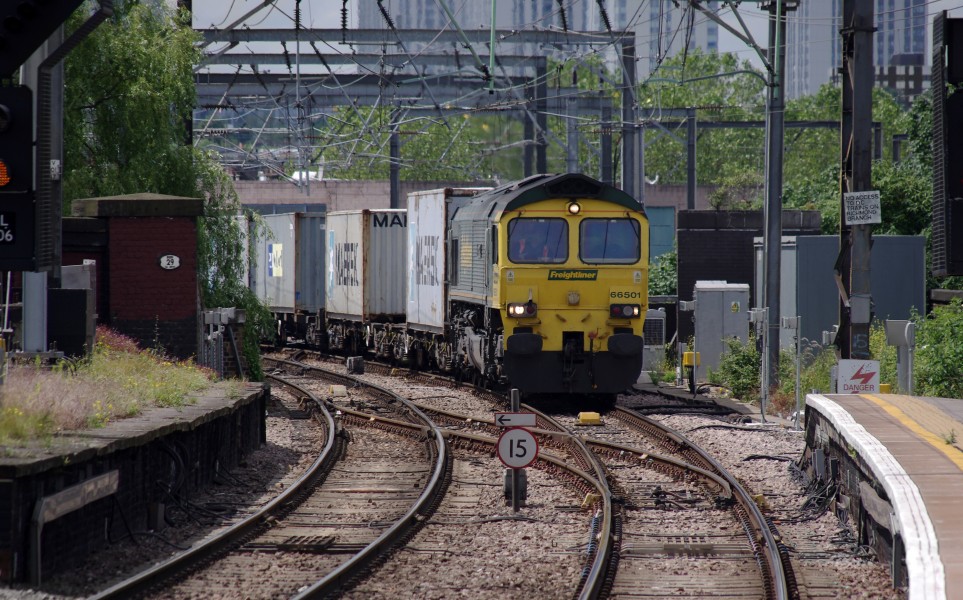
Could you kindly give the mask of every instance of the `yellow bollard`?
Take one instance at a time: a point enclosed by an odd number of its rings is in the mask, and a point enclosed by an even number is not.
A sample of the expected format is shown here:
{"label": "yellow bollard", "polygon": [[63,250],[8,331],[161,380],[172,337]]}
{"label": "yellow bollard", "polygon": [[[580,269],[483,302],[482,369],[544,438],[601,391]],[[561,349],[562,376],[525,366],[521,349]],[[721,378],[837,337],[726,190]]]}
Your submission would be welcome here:
{"label": "yellow bollard", "polygon": [[879,388],[879,392],[882,394],[887,394],[891,393],[892,386],[888,383],[880,383]]}

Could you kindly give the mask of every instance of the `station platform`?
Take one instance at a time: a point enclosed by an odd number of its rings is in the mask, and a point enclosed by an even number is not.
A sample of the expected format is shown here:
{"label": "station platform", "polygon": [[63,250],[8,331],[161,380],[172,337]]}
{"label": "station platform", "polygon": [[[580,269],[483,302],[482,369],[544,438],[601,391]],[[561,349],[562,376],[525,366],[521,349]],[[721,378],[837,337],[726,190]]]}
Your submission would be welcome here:
{"label": "station platform", "polygon": [[89,555],[126,536],[163,529],[167,504],[189,504],[192,498],[263,445],[266,439],[266,408],[271,389],[265,384],[230,381],[222,381],[199,393],[185,406],[148,409],[138,416],[112,421],[104,427],[60,432],[47,438],[30,440],[1,448],[0,459],[0,598],[3,583],[30,583],[39,586],[45,578],[80,565]]}
{"label": "station platform", "polygon": [[862,543],[872,547],[881,561],[890,564],[896,586],[905,587],[909,600],[963,598],[963,415],[963,400],[886,394],[833,395],[809,394],[806,399],[805,419],[807,468],[815,479],[835,483],[834,508],[837,515],[852,522]]}

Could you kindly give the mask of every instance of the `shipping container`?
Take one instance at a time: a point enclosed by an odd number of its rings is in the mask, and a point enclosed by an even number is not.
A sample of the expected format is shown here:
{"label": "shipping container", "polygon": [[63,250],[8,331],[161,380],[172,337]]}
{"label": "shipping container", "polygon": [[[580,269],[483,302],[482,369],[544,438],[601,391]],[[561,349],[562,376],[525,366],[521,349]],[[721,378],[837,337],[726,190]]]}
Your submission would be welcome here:
{"label": "shipping container", "polygon": [[455,198],[469,198],[488,188],[445,188],[409,193],[407,199],[408,231],[408,291],[407,312],[408,324],[411,329],[440,333],[444,330],[446,310],[448,274],[446,268],[446,249],[448,241],[445,234],[451,200]]}
{"label": "shipping container", "polygon": [[251,271],[251,286],[258,298],[276,313],[301,313],[316,314],[324,308],[324,247],[325,215],[321,213],[289,213],[283,214],[264,215],[262,219],[270,233],[257,239],[256,265]]}
{"label": "shipping container", "polygon": [[403,322],[405,313],[407,213],[404,209],[367,209],[327,213],[327,274],[326,309],[329,318],[357,321],[392,322]]}

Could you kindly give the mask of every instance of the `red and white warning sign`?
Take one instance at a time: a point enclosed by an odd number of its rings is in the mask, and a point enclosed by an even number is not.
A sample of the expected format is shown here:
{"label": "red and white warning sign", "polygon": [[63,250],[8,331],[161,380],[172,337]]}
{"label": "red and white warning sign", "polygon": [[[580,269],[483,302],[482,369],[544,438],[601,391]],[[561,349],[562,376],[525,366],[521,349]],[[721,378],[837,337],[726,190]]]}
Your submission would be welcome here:
{"label": "red and white warning sign", "polygon": [[837,386],[839,394],[879,393],[879,361],[869,360],[839,360]]}

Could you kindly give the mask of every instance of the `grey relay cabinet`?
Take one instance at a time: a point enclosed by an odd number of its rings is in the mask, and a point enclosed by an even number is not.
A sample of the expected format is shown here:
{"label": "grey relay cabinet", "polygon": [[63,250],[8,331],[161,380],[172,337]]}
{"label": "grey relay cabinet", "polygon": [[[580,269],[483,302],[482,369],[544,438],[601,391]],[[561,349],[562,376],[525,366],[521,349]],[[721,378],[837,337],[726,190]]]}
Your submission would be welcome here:
{"label": "grey relay cabinet", "polygon": [[748,284],[722,281],[697,281],[694,287],[695,308],[694,313],[695,351],[699,352],[701,364],[698,368],[699,375],[706,373],[706,369],[717,370],[721,356],[727,347],[725,341],[729,338],[736,338],[745,343],[748,337],[748,319],[747,312],[750,307],[750,293]]}

